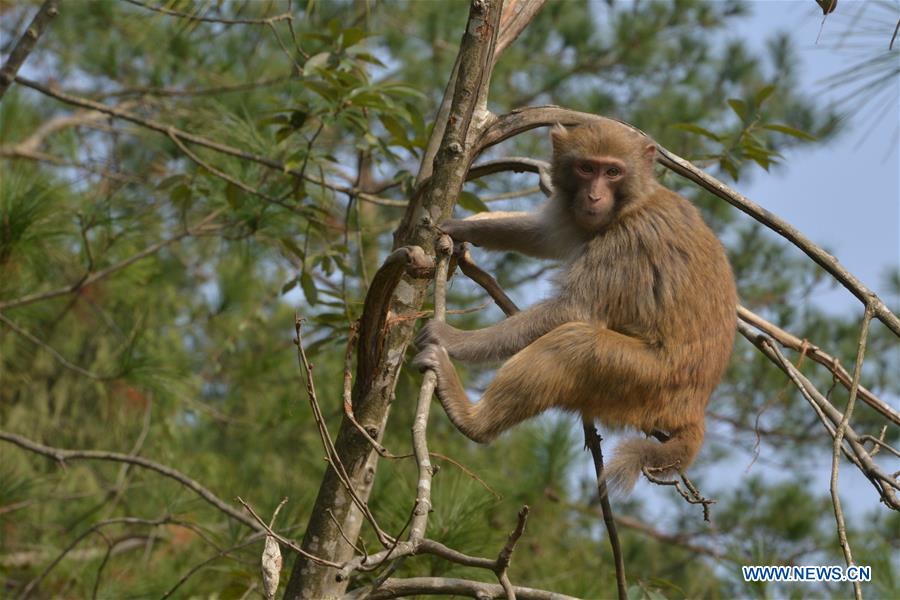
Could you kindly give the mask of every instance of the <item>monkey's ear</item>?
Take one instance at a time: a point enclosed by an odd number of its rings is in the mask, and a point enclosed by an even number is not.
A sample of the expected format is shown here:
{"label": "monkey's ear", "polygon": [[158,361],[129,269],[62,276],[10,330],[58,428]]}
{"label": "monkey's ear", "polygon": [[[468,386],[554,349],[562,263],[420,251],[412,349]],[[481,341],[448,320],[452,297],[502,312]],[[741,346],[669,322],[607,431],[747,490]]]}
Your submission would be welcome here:
{"label": "monkey's ear", "polygon": [[654,164],[656,157],[657,150],[655,144],[648,144],[643,150],[642,154],[645,161],[651,166]]}
{"label": "monkey's ear", "polygon": [[557,150],[566,143],[569,135],[569,131],[564,126],[557,122],[551,129],[550,134],[552,145],[555,151]]}

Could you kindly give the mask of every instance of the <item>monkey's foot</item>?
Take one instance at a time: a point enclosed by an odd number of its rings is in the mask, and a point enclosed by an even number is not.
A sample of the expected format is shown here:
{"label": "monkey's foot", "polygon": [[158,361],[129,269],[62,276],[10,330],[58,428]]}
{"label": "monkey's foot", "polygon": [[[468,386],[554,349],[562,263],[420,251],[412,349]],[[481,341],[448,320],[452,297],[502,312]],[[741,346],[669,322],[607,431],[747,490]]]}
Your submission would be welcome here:
{"label": "monkey's foot", "polygon": [[[440,376],[442,367],[442,359],[449,362],[449,357],[446,350],[441,345],[434,343],[429,340],[423,340],[420,344],[420,339],[417,337],[416,344],[423,348],[414,358],[411,363],[413,367],[417,368],[421,372],[428,370],[434,371],[436,375]],[[419,337],[423,337],[422,332],[420,332]]]}

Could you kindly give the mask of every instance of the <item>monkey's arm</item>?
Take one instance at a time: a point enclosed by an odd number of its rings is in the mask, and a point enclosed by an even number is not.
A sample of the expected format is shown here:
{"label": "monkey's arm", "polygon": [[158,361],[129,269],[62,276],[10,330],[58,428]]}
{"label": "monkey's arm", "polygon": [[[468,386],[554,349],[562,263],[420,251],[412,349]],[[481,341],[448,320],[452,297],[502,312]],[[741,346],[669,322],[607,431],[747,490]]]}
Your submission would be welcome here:
{"label": "monkey's arm", "polygon": [[565,257],[570,248],[566,242],[567,236],[561,235],[555,222],[548,222],[545,210],[537,213],[519,212],[492,212],[482,213],[463,219],[449,219],[440,224],[440,228],[455,240],[468,242],[491,250],[512,251],[540,258],[560,259]]}
{"label": "monkey's arm", "polygon": [[443,346],[452,358],[471,362],[481,362],[505,359],[515,354],[549,331],[578,317],[560,300],[551,300],[537,305],[486,328],[468,331],[455,328],[445,323],[432,320],[421,329],[416,339],[416,344],[420,349],[429,344],[437,344]]}

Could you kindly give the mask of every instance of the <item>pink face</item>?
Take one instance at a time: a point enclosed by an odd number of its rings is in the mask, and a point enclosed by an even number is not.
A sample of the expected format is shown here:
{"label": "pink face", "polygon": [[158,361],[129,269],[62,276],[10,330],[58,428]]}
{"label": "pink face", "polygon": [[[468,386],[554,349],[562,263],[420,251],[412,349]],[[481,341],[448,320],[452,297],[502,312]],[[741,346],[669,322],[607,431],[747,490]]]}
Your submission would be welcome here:
{"label": "pink face", "polygon": [[573,167],[575,175],[579,183],[572,208],[576,224],[588,231],[599,231],[612,220],[616,198],[616,190],[626,175],[626,165],[618,158],[604,156],[577,159]]}

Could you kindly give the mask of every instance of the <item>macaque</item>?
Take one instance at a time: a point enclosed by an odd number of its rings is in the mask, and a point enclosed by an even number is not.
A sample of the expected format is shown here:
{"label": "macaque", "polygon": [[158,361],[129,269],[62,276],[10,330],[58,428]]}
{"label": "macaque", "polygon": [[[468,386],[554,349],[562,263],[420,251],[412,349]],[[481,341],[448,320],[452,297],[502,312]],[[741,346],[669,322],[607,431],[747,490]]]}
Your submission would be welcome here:
{"label": "macaque", "polygon": [[[468,332],[431,320],[415,338],[419,351],[413,366],[436,372],[436,393],[452,423],[470,439],[484,444],[514,425],[554,407],[577,413],[613,429],[632,428],[649,435],[657,430],[669,435],[666,442],[634,437],[621,442],[605,470],[609,483],[628,492],[644,468],[659,477],[685,470],[696,457],[704,437],[704,410],[730,359],[736,326],[736,292],[732,273],[724,249],[692,204],[655,181],[655,144],[621,124],[600,120],[568,129],[558,125],[551,130],[553,197],[537,213],[483,213],[463,220],[449,219],[439,227],[457,241],[466,241],[485,248],[560,260],[564,266],[553,297],[490,327]],[[504,361],[478,403],[471,403],[449,359],[465,361]]]}

